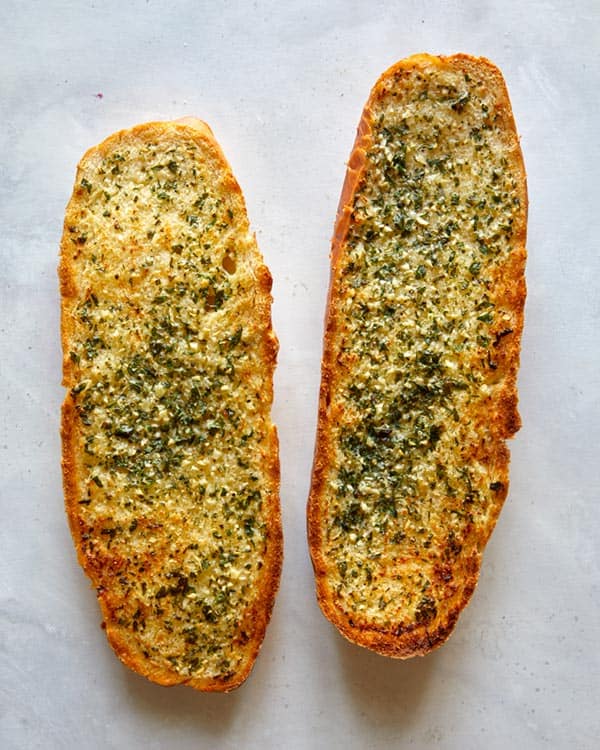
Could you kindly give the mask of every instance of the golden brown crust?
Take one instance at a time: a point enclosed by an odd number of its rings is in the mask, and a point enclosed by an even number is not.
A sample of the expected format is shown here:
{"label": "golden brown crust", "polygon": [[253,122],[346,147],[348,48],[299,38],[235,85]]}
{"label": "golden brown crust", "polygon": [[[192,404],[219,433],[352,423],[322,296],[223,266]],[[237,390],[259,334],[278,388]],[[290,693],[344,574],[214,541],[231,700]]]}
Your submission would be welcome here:
{"label": "golden brown crust", "polygon": [[[484,547],[491,534],[508,491],[509,452],[505,442],[520,428],[516,385],[526,290],[525,280],[527,204],[526,175],[506,85],[500,71],[487,59],[458,54],[448,57],[415,55],[397,63],[384,72],[374,87],[363,111],[341,194],[331,248],[331,273],[327,304],[317,431],[311,486],[307,510],[309,546],[315,575],[317,598],[323,613],[349,641],[394,658],[406,658],[427,653],[442,644],[450,635],[461,612],[468,602],[476,586]],[[476,416],[480,428],[485,427],[490,438],[479,446],[477,457],[497,479],[497,487],[486,525],[472,541],[471,550],[463,550],[459,565],[454,567],[452,582],[447,585],[447,599],[434,618],[422,624],[402,625],[395,630],[350,616],[342,606],[330,584],[331,564],[324,553],[323,523],[324,509],[327,502],[325,481],[328,468],[333,460],[331,430],[337,418],[330,408],[335,392],[339,368],[336,340],[342,301],[339,293],[341,264],[344,259],[345,245],[352,222],[355,196],[364,182],[369,151],[372,147],[373,106],[395,87],[402,87],[404,79],[414,70],[448,66],[483,77],[497,98],[497,115],[507,143],[506,150],[517,177],[516,191],[521,201],[513,229],[510,257],[497,271],[494,281],[494,299],[502,301],[502,309],[510,315],[510,326],[492,328],[494,369],[487,383],[502,383],[487,400],[485,409]],[[444,570],[440,568],[439,575],[444,582]],[[463,454],[466,461],[473,452]]]}
{"label": "golden brown crust", "polygon": [[[61,425],[63,481],[66,511],[79,562],[96,589],[108,640],[121,661],[136,672],[161,685],[185,684],[197,690],[228,692],[238,687],[248,677],[262,643],[272,611],[281,573],[283,545],[279,493],[280,473],[277,431],[273,424],[268,426],[261,457],[265,480],[263,505],[266,527],[264,552],[259,583],[246,610],[237,613],[240,623],[240,640],[234,645],[242,655],[239,670],[222,676],[191,677],[169,668],[162,667],[146,656],[129,631],[117,621],[116,611],[122,603],[110,588],[121,567],[118,552],[106,559],[90,553],[82,540],[95,531],[86,526],[81,514],[79,500],[84,492],[82,464],[83,436],[73,396],[69,390],[63,403]],[[241,190],[221,149],[207,124],[195,118],[184,118],[178,121],[146,123],[114,134],[85,154],[78,167],[73,194],[66,211],[58,272],[61,296],[61,337],[63,353],[63,385],[71,390],[76,384],[77,367],[69,355],[75,332],[75,305],[87,291],[78,287],[75,265],[77,256],[74,252],[69,228],[81,214],[86,192],[81,183],[84,166],[90,162],[99,162],[118,147],[168,136],[176,142],[179,138],[197,143],[211,154],[225,190],[238,196],[245,216],[245,204]],[[273,398],[273,376],[279,344],[271,326],[271,276],[265,265],[259,264],[254,267],[255,280],[252,310],[254,327],[262,332],[259,342],[262,367],[260,401],[269,411]],[[244,623],[248,624],[249,638],[244,630]]]}

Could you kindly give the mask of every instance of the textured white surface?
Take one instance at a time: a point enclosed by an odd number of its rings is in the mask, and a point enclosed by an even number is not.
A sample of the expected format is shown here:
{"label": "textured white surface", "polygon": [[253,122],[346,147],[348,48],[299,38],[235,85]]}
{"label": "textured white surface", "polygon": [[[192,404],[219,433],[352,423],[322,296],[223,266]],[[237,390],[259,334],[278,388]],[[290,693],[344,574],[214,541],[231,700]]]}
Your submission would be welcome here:
{"label": "textured white surface", "polygon": [[[600,8],[597,1],[413,2],[86,2],[0,2],[0,60],[1,390],[0,747],[157,750],[161,748],[344,748],[598,748],[600,686],[600,438],[600,252],[599,170]],[[285,563],[279,597],[261,654],[248,682],[231,696],[157,687],[123,668],[105,642],[95,597],[77,564],[63,511],[59,458],[58,417],[61,400],[57,255],[64,207],[71,191],[76,163],[85,150],[115,130],[151,119],[166,119],[194,113],[210,122],[246,194],[250,218],[274,280],[274,320],[281,344],[274,411],[281,438]],[[347,644],[322,617],[316,604],[305,536],[305,506],[312,457],[329,244],[339,193],[361,108],[377,76],[396,60],[418,51],[483,53],[501,66],[508,83],[528,169],[530,200],[528,295],[520,386],[523,427],[513,445],[511,493],[485,556],[480,585],[447,645],[425,659],[392,662]]]}

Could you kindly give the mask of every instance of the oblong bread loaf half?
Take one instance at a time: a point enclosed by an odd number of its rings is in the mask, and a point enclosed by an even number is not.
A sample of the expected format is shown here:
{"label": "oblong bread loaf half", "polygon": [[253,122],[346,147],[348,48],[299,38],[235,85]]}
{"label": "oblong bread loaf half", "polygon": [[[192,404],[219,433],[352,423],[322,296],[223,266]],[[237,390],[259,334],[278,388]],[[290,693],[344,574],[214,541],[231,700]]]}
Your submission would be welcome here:
{"label": "oblong bread loaf half", "polygon": [[273,374],[278,345],[271,326],[271,279],[249,227],[243,195],[208,125],[196,119],[174,122],[153,122],[116,133],[86,153],[78,167],[73,194],[66,211],[60,265],[65,398],[62,415],[63,467],[66,507],[78,558],[96,590],[109,642],[125,665],[162,685],[185,684],[200,690],[229,691],[248,676],[264,637],[279,580],[282,556],[277,433],[270,419]]}
{"label": "oblong bread loaf half", "polygon": [[519,429],[516,383],[523,318],[527,200],[525,170],[505,83],[499,70],[484,57],[415,55],[392,66],[377,82],[364,109],[340,201],[331,254],[331,279],[326,321],[317,439],[308,511],[309,539],[319,602],[323,612],[349,640],[389,656],[405,658],[428,652],[445,641],[475,588],[484,548],[507,494],[509,453],[505,441]]}

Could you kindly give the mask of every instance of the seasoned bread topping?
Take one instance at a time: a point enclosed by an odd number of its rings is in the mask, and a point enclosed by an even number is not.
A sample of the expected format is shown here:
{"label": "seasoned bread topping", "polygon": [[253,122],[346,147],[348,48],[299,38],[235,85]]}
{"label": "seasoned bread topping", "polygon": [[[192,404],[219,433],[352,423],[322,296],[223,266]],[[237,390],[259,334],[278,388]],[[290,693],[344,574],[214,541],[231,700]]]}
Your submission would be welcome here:
{"label": "seasoned bread topping", "polygon": [[[498,442],[519,426],[516,411],[505,390],[514,368],[502,351],[520,332],[520,306],[505,292],[502,280],[515,249],[515,236],[522,233],[526,197],[514,133],[506,130],[506,115],[485,67],[422,63],[390,71],[376,87],[365,116],[369,128],[358,145],[363,151],[350,202],[341,213],[344,231],[334,247],[334,270],[323,379],[321,423],[311,499],[313,554],[323,599],[331,597],[346,627],[399,635],[435,622],[462,586],[459,575],[467,558],[478,555],[507,490],[506,462]],[[508,408],[503,418],[493,416],[500,401]]]}
{"label": "seasoned bread topping", "polygon": [[264,618],[252,615],[266,578],[274,575],[271,544],[277,546],[278,528],[272,526],[277,490],[277,448],[269,415],[272,369],[276,349],[268,312],[270,282],[249,229],[242,196],[215,150],[186,130],[169,130],[120,139],[82,161],[72,209],[67,213],[63,254],[73,265],[75,287],[66,315],[69,331],[66,369],[80,446],[75,517],[80,553],[117,630],[124,632],[151,667],[173,674],[172,681],[219,681],[226,687],[249,668],[246,644],[255,642]]}

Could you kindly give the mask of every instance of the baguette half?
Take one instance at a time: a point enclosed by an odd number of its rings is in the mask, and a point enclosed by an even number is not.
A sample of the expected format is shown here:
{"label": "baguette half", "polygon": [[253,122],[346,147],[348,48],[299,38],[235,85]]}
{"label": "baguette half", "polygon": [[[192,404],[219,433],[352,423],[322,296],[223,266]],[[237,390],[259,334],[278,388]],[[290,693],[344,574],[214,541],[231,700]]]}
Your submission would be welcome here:
{"label": "baguette half", "polygon": [[388,656],[402,658],[425,654],[446,641],[476,585],[484,549],[507,494],[509,454],[505,441],[520,428],[516,385],[525,295],[527,193],[525,171],[506,86],[499,70],[484,57],[415,55],[392,66],[378,79],[363,112],[340,200],[331,253],[331,278],[326,319],[317,437],[308,510],[308,532],[318,600],[324,614],[348,640]]}
{"label": "baguette half", "polygon": [[66,210],[59,271],[62,305],[63,384],[69,389],[62,408],[63,473],[66,509],[79,561],[97,591],[108,639],[122,663],[161,685],[185,684],[202,691],[230,691],[247,678],[263,640],[280,577],[282,554],[277,433],[271,422],[272,383],[278,345],[271,326],[271,278],[251,233],[242,193],[209,127],[198,119],[152,123],[116,133],[86,153],[78,167],[74,190]]}

